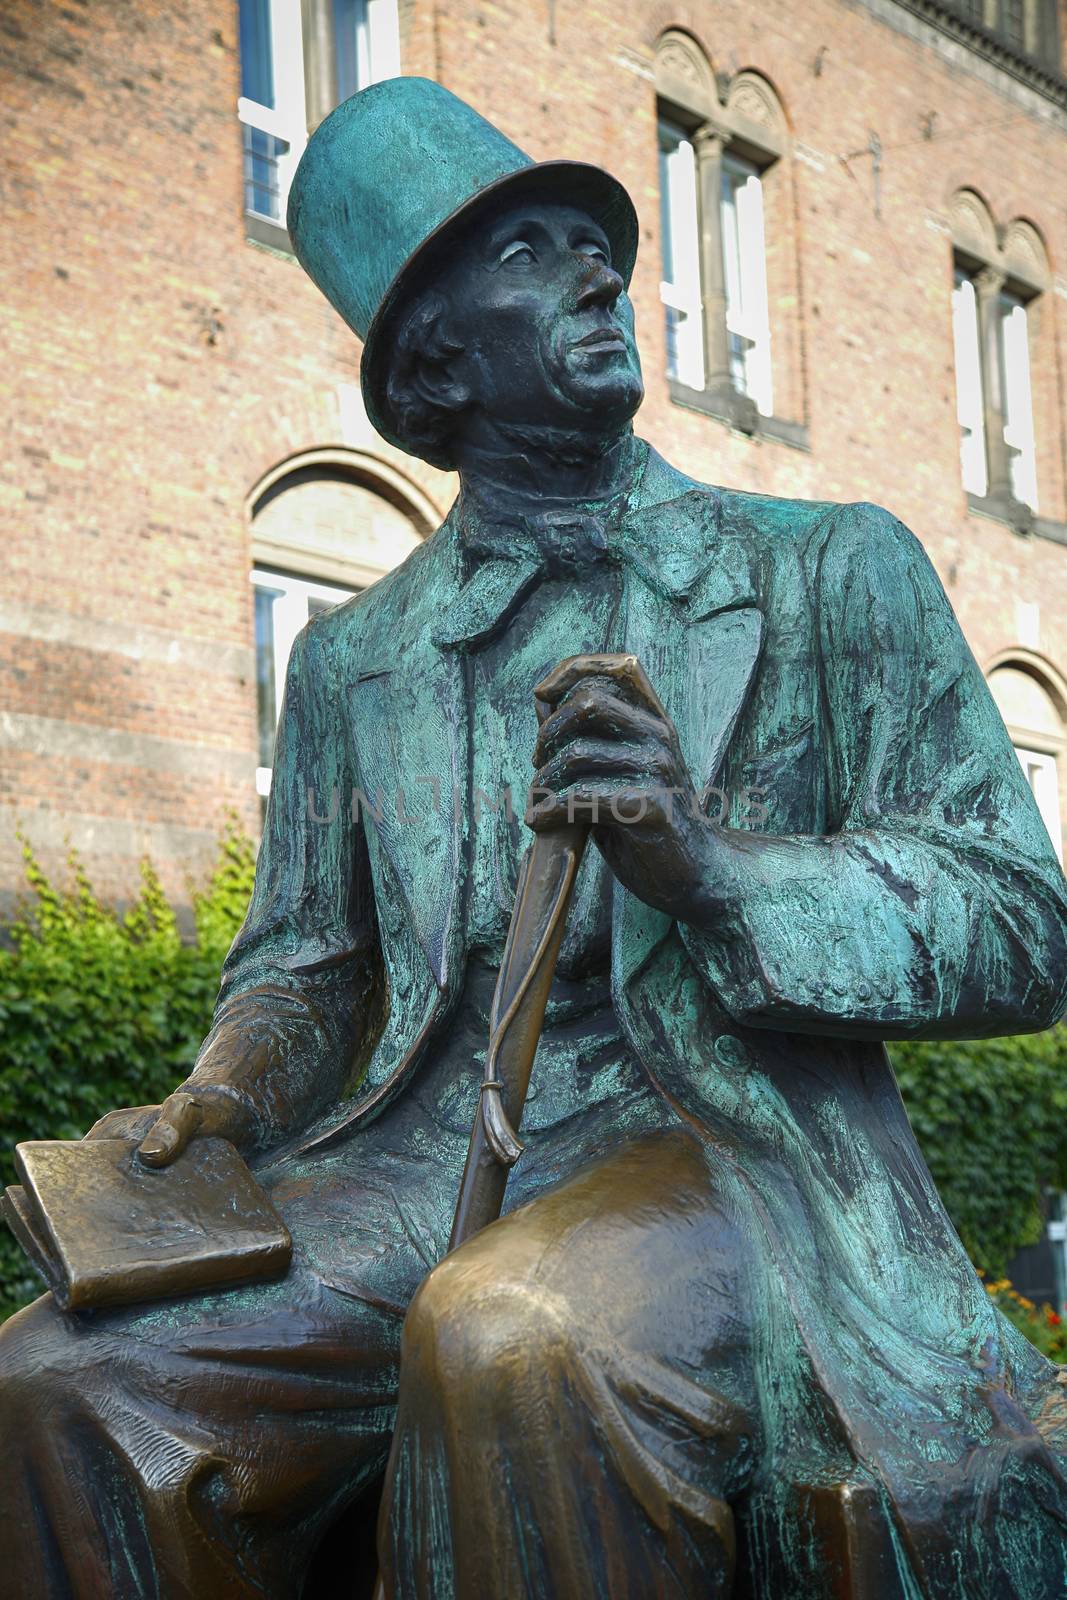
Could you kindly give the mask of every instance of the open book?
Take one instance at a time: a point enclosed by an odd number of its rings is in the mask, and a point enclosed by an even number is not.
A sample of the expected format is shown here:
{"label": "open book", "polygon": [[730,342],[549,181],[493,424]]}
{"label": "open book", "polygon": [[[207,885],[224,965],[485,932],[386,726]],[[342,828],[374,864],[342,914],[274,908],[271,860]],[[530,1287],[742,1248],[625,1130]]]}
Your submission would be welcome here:
{"label": "open book", "polygon": [[289,1232],[235,1148],[223,1138],[195,1139],[169,1167],[145,1167],[128,1140],[30,1141],[16,1146],[15,1163],[22,1185],[9,1187],[0,1199],[0,1210],[28,1256],[66,1310],[121,1304],[208,1290],[282,1275],[288,1266],[292,1247]]}

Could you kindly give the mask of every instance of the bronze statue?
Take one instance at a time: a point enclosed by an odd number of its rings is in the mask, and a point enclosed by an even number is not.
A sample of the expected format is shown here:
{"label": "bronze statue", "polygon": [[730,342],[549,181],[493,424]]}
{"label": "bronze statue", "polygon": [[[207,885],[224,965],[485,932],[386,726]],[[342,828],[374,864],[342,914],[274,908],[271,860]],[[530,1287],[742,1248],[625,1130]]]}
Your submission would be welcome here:
{"label": "bronze statue", "polygon": [[[293,649],[255,895],[225,967],[215,1023],[181,1098],[98,1124],[164,1166],[195,1136],[223,1135],[243,1150],[293,1238],[293,1263],[281,1281],[78,1315],[41,1298],[0,1332],[0,1423],[5,1465],[2,1571],[19,1597],[295,1597],[322,1532],[385,1475],[377,1540],[386,1597],[807,1600],[1060,1600],[1067,1591],[1067,1394],[1059,1374],[991,1306],[940,1204],[899,1099],[883,1040],[1036,1031],[1060,1016],[1067,998],[1067,889],[998,714],[919,542],[877,506],[791,502],[714,489],[685,478],[631,432],[642,389],[627,287],[638,240],[633,208],[617,182],[580,163],[535,164],[439,85],[405,78],[364,90],[312,137],[290,200],[290,230],[301,261],[362,338],[367,407],[385,437],[461,474],[460,497],[440,531],[375,588],[311,622]],[[540,907],[511,951],[570,897],[554,960],[522,1126],[487,1060],[491,1008],[529,833],[522,814],[530,781],[529,824],[541,839]],[[473,1161],[521,1137],[500,1218],[445,1256],[471,1127],[481,1104]],[[493,1036],[514,993],[505,961]]]}

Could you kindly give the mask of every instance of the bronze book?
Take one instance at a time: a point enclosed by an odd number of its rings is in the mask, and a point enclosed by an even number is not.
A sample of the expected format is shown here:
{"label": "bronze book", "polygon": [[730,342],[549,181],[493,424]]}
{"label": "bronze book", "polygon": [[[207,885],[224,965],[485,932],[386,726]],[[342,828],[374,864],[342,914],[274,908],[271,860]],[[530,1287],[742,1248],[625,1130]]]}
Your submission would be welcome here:
{"label": "bronze book", "polygon": [[291,1238],[282,1220],[234,1147],[219,1137],[193,1141],[172,1165],[155,1170],[141,1163],[131,1142],[117,1139],[25,1142],[16,1146],[15,1163],[22,1186],[11,1186],[3,1197],[3,1214],[17,1239],[66,1310],[120,1304],[208,1290],[282,1275],[291,1259]]}

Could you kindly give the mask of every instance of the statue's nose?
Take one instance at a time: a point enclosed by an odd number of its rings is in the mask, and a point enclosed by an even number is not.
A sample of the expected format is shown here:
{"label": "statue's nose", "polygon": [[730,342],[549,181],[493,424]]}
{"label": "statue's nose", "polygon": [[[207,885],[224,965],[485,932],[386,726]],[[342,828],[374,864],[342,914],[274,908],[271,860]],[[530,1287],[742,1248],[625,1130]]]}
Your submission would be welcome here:
{"label": "statue's nose", "polygon": [[612,306],[623,292],[624,286],[621,276],[607,263],[586,258],[575,302],[577,309],[582,310],[598,305]]}

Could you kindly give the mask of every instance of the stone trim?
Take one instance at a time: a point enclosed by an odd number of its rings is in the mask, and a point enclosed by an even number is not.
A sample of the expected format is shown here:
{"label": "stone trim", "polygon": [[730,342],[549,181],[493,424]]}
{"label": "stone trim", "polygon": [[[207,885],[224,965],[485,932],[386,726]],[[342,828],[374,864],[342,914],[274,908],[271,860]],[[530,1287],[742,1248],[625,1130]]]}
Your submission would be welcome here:
{"label": "stone trim", "polygon": [[969,513],[1005,524],[1022,537],[1038,537],[1063,546],[1067,546],[1067,523],[1035,515],[1029,506],[1010,497],[998,496],[979,496],[968,493],[966,497]]}
{"label": "stone trim", "polygon": [[899,6],[931,25],[950,38],[963,45],[1056,105],[1067,110],[1067,78],[1054,68],[1016,50],[1005,40],[980,24],[966,20],[953,8],[936,0],[892,0],[892,4]]}
{"label": "stone trim", "polygon": [[254,786],[255,752],[121,730],[82,722],[76,723],[46,716],[0,711],[0,749],[28,752],[52,759],[75,762],[98,762],[190,777],[200,781],[223,777],[238,786]]}
{"label": "stone trim", "polygon": [[56,608],[30,604],[0,597],[0,633],[106,654],[116,654],[138,662],[156,663],[200,674],[229,677],[244,685],[255,680],[255,657],[253,648],[201,636],[183,635],[150,625],[135,625],[96,617],[73,614]]}
{"label": "stone trim", "polygon": [[668,379],[670,401],[684,408],[702,413],[752,438],[768,440],[807,452],[811,450],[809,430],[806,425],[776,416],[767,417],[760,414],[751,400],[733,389],[695,390],[672,379]]}

